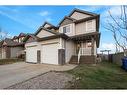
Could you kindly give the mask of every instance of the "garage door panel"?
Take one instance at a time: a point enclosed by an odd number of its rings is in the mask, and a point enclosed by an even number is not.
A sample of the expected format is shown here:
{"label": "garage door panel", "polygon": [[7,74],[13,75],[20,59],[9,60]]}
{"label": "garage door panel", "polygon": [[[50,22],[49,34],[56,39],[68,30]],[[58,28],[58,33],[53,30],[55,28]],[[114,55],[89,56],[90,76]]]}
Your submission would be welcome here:
{"label": "garage door panel", "polygon": [[42,49],[41,47],[42,51],[42,56],[41,54],[42,58],[41,56],[42,60],[41,58],[42,62],[43,63],[54,64],[58,64],[58,44],[56,43],[54,44],[52,44],[42,45]]}
{"label": "garage door panel", "polygon": [[26,50],[26,61],[29,62],[36,63],[37,61],[37,51],[36,47],[27,47]]}

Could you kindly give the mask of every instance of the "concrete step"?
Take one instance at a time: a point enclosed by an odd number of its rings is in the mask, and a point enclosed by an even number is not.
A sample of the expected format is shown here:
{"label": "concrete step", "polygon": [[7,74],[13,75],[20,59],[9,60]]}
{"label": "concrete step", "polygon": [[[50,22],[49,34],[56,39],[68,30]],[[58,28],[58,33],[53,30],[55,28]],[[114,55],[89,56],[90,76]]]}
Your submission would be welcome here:
{"label": "concrete step", "polygon": [[72,64],[77,64],[78,62],[78,56],[73,55],[71,58],[69,63]]}
{"label": "concrete step", "polygon": [[78,62],[72,62],[69,64],[78,64]]}

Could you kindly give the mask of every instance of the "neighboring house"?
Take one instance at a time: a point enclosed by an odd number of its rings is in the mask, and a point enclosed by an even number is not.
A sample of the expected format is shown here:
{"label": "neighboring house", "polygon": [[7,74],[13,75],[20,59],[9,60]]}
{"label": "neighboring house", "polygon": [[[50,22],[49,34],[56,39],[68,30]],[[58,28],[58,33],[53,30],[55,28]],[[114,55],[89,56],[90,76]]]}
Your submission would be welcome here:
{"label": "neighboring house", "polygon": [[27,41],[25,45],[26,50],[26,62],[35,63],[52,64],[56,64],[75,63],[96,63],[97,49],[99,46],[100,37],[99,28],[99,15],[94,13],[83,11],[78,9],[74,9],[69,15],[64,17],[59,24],[57,28],[53,25],[47,22],[46,22],[41,26],[40,27],[35,34],[36,35],[28,36],[26,39]]}
{"label": "neighboring house", "polygon": [[23,42],[24,37],[25,38],[27,34],[21,33],[17,36],[14,36],[13,39],[13,41],[18,42],[18,43]]}
{"label": "neighboring house", "polygon": [[0,59],[15,58],[17,57],[20,52],[24,50],[24,45],[25,44],[23,41],[24,37],[26,37],[26,34],[22,33],[20,33],[19,36],[14,36],[11,40],[10,38],[6,38],[6,39],[0,42]]}

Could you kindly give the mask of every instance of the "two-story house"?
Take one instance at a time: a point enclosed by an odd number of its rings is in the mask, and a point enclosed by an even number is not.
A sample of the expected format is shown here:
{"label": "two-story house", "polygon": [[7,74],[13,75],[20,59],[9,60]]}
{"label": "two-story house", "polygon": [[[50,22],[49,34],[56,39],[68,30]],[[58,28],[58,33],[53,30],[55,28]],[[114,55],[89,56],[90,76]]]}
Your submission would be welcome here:
{"label": "two-story house", "polygon": [[96,63],[97,49],[99,46],[100,37],[99,28],[99,17],[101,17],[97,14],[77,9],[74,9],[69,15],[64,17],[58,25],[57,27],[47,22],[46,22],[41,26],[39,28],[36,33],[32,36],[29,36],[25,39],[27,39],[25,46],[26,50],[26,62],[34,63],[51,64],[56,64],[75,63]]}

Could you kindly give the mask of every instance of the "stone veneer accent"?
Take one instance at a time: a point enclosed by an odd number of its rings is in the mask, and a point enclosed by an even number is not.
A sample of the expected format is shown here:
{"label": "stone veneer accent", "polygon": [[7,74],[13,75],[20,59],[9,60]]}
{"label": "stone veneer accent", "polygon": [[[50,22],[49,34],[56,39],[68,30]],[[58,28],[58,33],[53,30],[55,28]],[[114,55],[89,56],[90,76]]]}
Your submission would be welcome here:
{"label": "stone veneer accent", "polygon": [[58,49],[58,64],[62,65],[65,64],[65,49]]}

